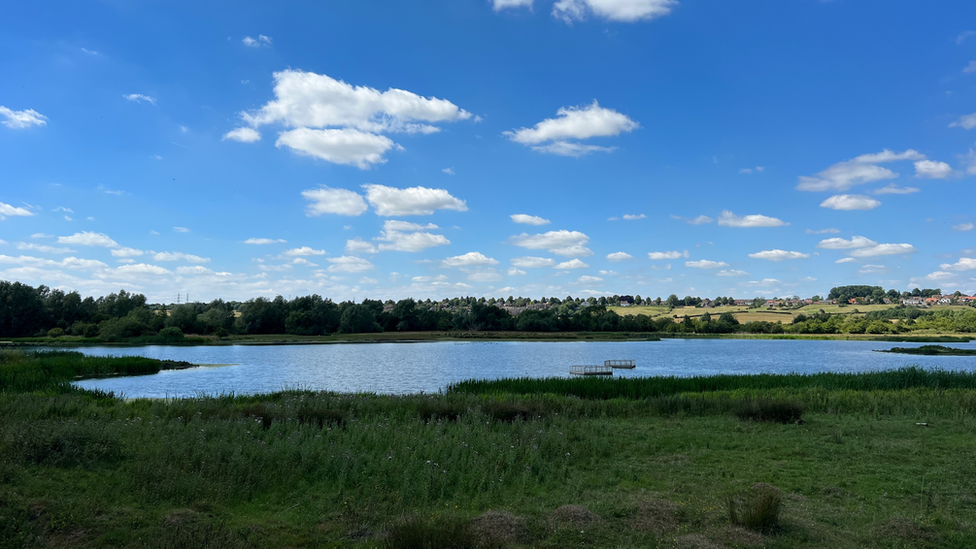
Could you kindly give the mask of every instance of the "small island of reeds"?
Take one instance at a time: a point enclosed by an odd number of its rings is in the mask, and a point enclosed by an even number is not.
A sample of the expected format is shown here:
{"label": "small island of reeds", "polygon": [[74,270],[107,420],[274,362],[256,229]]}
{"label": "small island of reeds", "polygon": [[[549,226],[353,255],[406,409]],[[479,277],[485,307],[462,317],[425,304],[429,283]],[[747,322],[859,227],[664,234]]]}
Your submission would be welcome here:
{"label": "small island of reeds", "polygon": [[955,348],[938,345],[924,345],[917,347],[912,347],[908,348],[902,347],[896,347],[886,350],[876,350],[876,352],[896,353],[914,355],[939,356],[976,356],[976,349],[965,349]]}

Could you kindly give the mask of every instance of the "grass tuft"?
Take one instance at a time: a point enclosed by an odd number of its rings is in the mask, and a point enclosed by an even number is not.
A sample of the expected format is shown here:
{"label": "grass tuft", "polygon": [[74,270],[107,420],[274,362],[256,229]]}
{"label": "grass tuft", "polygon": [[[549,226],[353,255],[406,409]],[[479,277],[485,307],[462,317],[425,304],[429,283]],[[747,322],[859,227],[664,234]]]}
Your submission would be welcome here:
{"label": "grass tuft", "polygon": [[758,483],[743,494],[730,496],[727,500],[727,510],[730,524],[740,526],[759,532],[770,532],[779,527],[782,504],[782,495],[779,489],[767,484]]}

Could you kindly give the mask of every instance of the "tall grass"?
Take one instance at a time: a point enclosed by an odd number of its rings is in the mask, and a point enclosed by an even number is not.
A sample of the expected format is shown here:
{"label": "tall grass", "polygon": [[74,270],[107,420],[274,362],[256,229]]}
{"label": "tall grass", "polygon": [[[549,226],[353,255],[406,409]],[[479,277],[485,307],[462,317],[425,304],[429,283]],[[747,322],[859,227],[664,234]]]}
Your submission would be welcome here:
{"label": "tall grass", "polygon": [[573,396],[585,399],[642,399],[690,393],[706,393],[719,391],[818,388],[829,390],[878,391],[902,390],[920,388],[937,389],[976,389],[976,372],[933,370],[910,366],[901,369],[860,373],[774,374],[729,375],[681,377],[594,378],[511,378],[492,380],[473,380],[454,383],[447,388],[447,392],[475,394],[551,394]]}
{"label": "tall grass", "polygon": [[166,364],[155,359],[136,357],[87,356],[79,352],[58,350],[42,351],[0,350],[0,392],[26,392],[46,389],[68,391],[68,383],[72,380],[80,378],[113,375],[136,375],[157,373]]}

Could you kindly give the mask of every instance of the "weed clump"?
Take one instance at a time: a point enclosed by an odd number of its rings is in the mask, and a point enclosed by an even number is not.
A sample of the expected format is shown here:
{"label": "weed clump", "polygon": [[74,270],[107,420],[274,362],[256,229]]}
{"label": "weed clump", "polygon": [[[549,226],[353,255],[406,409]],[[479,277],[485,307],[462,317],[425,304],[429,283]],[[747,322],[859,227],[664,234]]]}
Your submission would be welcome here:
{"label": "weed clump", "polygon": [[427,399],[418,403],[417,408],[417,412],[421,419],[426,423],[439,420],[444,420],[450,422],[457,422],[462,415],[468,412],[468,406],[464,403],[448,401],[441,399]]}
{"label": "weed clump", "polygon": [[326,426],[345,427],[347,419],[347,413],[341,410],[318,408],[308,406],[304,406],[297,411],[297,419],[300,425],[316,426],[321,429]]}
{"label": "weed clump", "polygon": [[251,417],[258,421],[260,421],[264,429],[269,429],[275,419],[274,414],[265,404],[259,403],[246,406],[242,410],[245,417]]}
{"label": "weed clump", "polygon": [[804,410],[801,403],[790,400],[757,399],[759,400],[747,400],[735,406],[732,411],[738,418],[744,421],[756,421],[780,423],[801,423]]}
{"label": "weed clump", "polygon": [[729,496],[727,503],[728,518],[731,524],[743,527],[758,532],[769,532],[779,527],[782,504],[782,495],[779,489],[771,485],[763,483],[756,483],[751,489],[742,494]]}
{"label": "weed clump", "polygon": [[543,407],[538,403],[532,402],[490,401],[485,403],[482,407],[483,412],[494,420],[508,423],[512,423],[519,420],[527,420],[531,418],[544,415],[545,411]]}

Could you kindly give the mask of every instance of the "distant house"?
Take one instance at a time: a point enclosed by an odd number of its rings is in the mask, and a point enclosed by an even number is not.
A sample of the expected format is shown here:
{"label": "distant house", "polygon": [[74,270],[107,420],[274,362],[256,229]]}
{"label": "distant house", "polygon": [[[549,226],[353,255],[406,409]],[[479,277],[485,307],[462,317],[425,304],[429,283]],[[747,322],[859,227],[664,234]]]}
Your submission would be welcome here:
{"label": "distant house", "polygon": [[909,306],[921,306],[925,305],[925,299],[920,297],[913,296],[911,297],[907,297],[902,300],[902,304]]}
{"label": "distant house", "polygon": [[953,299],[954,298],[950,295],[942,295],[944,296],[939,296],[939,298],[937,302],[939,304],[947,305],[952,303]]}

